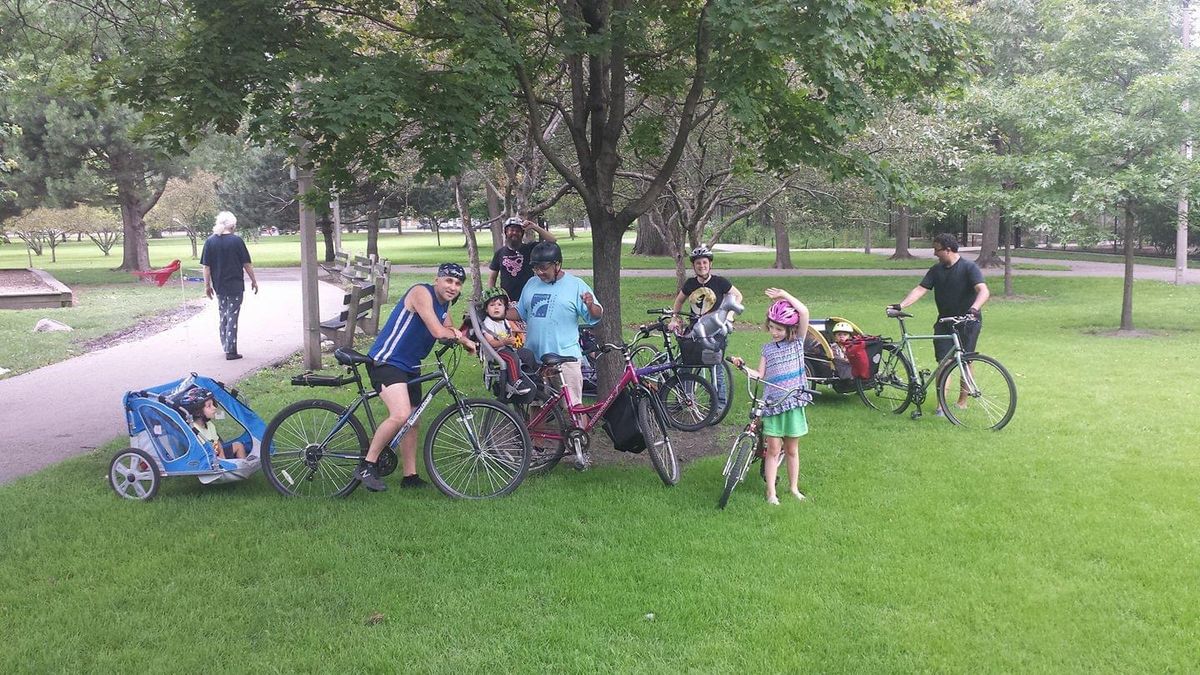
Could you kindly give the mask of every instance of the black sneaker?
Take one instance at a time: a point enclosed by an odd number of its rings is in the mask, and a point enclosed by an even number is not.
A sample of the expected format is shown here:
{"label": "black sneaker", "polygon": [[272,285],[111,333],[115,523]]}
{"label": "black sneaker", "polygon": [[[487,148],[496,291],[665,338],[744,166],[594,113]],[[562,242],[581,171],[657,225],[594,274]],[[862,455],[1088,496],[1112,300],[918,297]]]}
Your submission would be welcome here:
{"label": "black sneaker", "polygon": [[411,475],[407,475],[403,477],[400,483],[400,488],[419,488],[428,485],[428,483],[422,479],[416,473]]}
{"label": "black sneaker", "polygon": [[239,353],[234,352],[232,353],[227,353],[225,357],[227,361],[228,360],[236,360],[244,357]]}
{"label": "black sneaker", "polygon": [[383,481],[378,478],[375,466],[364,462],[359,465],[354,474],[354,478],[360,481],[367,490],[375,492],[387,491],[387,486]]}

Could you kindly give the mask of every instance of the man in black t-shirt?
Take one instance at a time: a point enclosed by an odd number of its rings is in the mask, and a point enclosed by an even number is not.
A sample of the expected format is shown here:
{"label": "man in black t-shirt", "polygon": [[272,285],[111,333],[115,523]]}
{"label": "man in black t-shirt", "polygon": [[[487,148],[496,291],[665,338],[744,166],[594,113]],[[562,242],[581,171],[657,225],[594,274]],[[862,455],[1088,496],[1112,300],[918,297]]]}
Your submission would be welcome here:
{"label": "man in black t-shirt", "polygon": [[[895,308],[902,309],[915,303],[930,290],[934,291],[939,318],[967,315],[973,316],[976,320],[959,324],[956,328],[938,322],[934,323],[934,333],[938,335],[949,335],[953,329],[958,332],[963,351],[975,352],[982,323],[981,309],[991,295],[980,269],[973,261],[963,259],[958,252],[959,244],[953,234],[943,233],[935,236],[933,240],[933,251],[939,262],[929,268],[921,281]],[[935,357],[939,361],[954,348],[951,340],[934,340]],[[960,397],[959,404],[965,403],[965,391]]]}
{"label": "man in black t-shirt", "polygon": [[[680,313],[685,304],[698,316],[714,310],[728,293],[741,303],[742,293],[726,278],[712,273],[713,252],[707,247],[702,245],[692,251],[690,258],[695,275],[685,281],[675,300],[673,310]],[[679,323],[679,318],[672,318],[670,327],[675,328]]]}
{"label": "man in black t-shirt", "polygon": [[541,241],[555,242],[557,238],[545,228],[534,222],[516,217],[507,219],[504,228],[505,245],[496,251],[489,265],[491,272],[488,288],[496,287],[498,281],[513,302],[519,299],[524,286],[534,274],[530,263],[530,253],[537,242],[522,243],[526,231],[531,229],[538,233]]}

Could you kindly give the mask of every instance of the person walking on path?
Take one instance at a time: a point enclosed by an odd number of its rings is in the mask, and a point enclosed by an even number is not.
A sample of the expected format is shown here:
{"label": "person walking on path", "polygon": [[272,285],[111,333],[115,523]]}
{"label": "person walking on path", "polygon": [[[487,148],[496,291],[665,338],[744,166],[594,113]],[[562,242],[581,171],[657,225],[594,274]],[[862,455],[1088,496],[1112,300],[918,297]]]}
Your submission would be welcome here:
{"label": "person walking on path", "polygon": [[238,323],[245,287],[243,273],[249,276],[253,292],[257,295],[259,288],[249,253],[244,241],[234,233],[237,220],[231,212],[221,211],[216,217],[212,235],[205,241],[200,260],[202,266],[206,296],[211,299],[216,295],[219,315],[219,336],[228,361],[242,358],[237,346]]}
{"label": "person walking on path", "polygon": [[[934,335],[947,335],[956,330],[964,352],[975,352],[982,324],[981,308],[991,296],[981,269],[972,261],[962,258],[958,252],[959,244],[953,234],[943,233],[933,237],[933,251],[938,262],[930,267],[921,281],[900,303],[890,305],[889,309],[901,310],[915,303],[929,291],[933,290],[939,318],[969,315],[976,320],[962,323],[955,327],[935,321]],[[939,362],[954,348],[951,340],[934,340],[935,359]],[[967,391],[963,387],[957,404],[962,407],[966,404]]]}
{"label": "person walking on path", "polygon": [[[370,443],[367,453],[353,475],[370,491],[384,491],[388,486],[379,478],[377,461],[382,453],[408,419],[422,395],[420,384],[410,382],[419,376],[420,363],[432,350],[436,339],[454,339],[474,354],[475,344],[451,325],[449,307],[460,295],[466,274],[462,265],[450,262],[439,265],[434,284],[418,284],[410,287],[396,305],[368,353],[372,360],[367,369],[370,380],[387,409],[388,415],[379,425]],[[416,462],[418,429],[415,424],[402,438],[400,452],[403,471],[401,488],[415,488],[427,484],[417,475]]]}
{"label": "person walking on path", "polygon": [[488,285],[490,289],[496,287],[498,281],[510,299],[519,299],[526,283],[534,276],[530,261],[530,255],[533,249],[539,242],[522,243],[525,233],[531,229],[538,233],[540,241],[554,243],[557,239],[548,230],[534,222],[516,217],[507,219],[504,228],[505,244],[496,251],[489,265],[491,272]]}

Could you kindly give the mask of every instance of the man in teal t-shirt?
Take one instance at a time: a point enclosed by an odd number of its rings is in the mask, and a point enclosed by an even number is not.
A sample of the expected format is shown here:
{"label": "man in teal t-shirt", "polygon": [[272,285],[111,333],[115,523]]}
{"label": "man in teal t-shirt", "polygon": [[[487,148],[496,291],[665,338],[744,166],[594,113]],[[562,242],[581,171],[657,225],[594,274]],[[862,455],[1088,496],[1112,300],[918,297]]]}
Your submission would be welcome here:
{"label": "man in teal t-shirt", "polygon": [[[540,242],[531,252],[530,257],[535,276],[525,285],[516,307],[521,318],[526,324],[526,345],[538,359],[549,353],[583,358],[579,344],[579,324],[595,325],[603,314],[603,307],[595,298],[590,287],[579,278],[563,271],[561,250],[557,244],[550,242]],[[563,378],[575,404],[581,403],[583,379],[580,362],[575,362],[562,365]]]}

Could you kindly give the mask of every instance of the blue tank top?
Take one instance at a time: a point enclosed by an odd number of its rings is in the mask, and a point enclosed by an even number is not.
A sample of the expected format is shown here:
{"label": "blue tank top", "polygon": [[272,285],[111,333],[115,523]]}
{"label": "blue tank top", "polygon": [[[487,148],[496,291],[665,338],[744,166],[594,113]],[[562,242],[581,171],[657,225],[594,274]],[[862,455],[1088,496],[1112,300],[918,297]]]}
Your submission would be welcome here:
{"label": "blue tank top", "polygon": [[410,288],[394,309],[368,353],[377,365],[389,365],[411,373],[418,373],[420,363],[432,350],[435,339],[417,313],[406,309],[404,305],[408,294],[419,288],[425,289],[431,296],[434,311],[440,323],[444,321],[450,304],[440,303],[430,284],[418,284]]}

